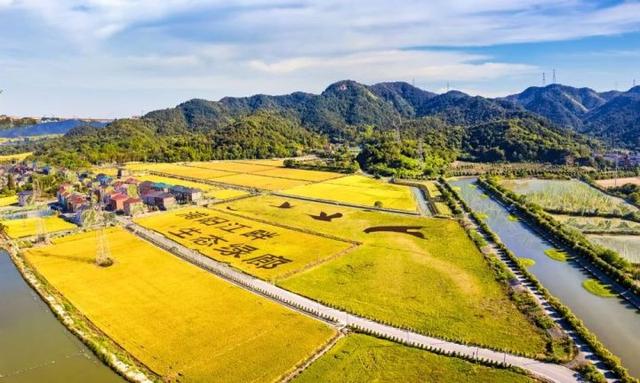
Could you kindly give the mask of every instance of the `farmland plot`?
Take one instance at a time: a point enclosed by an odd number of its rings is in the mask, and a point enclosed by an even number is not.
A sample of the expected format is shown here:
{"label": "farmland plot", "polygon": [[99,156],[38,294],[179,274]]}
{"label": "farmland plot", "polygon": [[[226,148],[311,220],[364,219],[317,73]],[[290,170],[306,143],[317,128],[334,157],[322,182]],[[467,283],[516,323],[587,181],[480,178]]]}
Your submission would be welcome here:
{"label": "farmland plot", "polygon": [[514,372],[477,365],[457,358],[442,356],[418,349],[407,347],[388,341],[360,334],[353,334],[342,339],[330,350],[295,379],[295,383],[315,382],[334,383],[348,382],[353,383],[384,382],[422,382],[427,376],[429,382],[434,383],[467,382],[472,383],[516,383],[535,382],[531,378]]}
{"label": "farmland plot", "polygon": [[13,219],[1,221],[7,228],[6,231],[9,237],[16,239],[18,238],[34,236],[38,234],[38,220],[42,218],[42,223],[46,232],[51,233],[76,228],[77,226],[66,221],[56,216],[46,216],[48,217],[37,218],[33,217],[20,219]]}
{"label": "farmland plot", "polygon": [[640,236],[630,235],[592,235],[590,234],[586,237],[592,242],[615,251],[624,258],[633,263],[640,264]]}
{"label": "farmland plot", "polygon": [[575,180],[556,180],[534,179],[517,179],[515,180],[506,180],[502,182],[503,186],[517,193],[525,195],[529,201],[539,205],[545,209],[569,212],[582,213],[607,213],[624,214],[638,210],[637,208],[621,199],[607,195],[583,182]]}
{"label": "farmland plot", "polygon": [[136,358],[162,377],[163,381],[182,382],[267,382],[279,380],[334,335],[334,330],[322,323],[237,287],[161,250],[121,229],[115,228],[107,230],[107,237],[114,263],[111,267],[102,268],[95,265],[96,235],[92,232],[56,239],[52,245],[30,249],[25,253],[26,258],[46,280],[102,331]]}
{"label": "farmland plot", "polygon": [[400,326],[408,326],[423,332],[490,346],[541,354],[545,353],[546,335],[535,327],[509,300],[504,289],[496,280],[487,263],[457,222],[446,219],[412,217],[271,196],[261,196],[235,201],[226,205],[240,213],[273,222],[285,222],[290,225],[361,242],[361,246],[342,256],[278,282],[284,288],[363,316],[371,317]]}
{"label": "farmland plot", "polygon": [[413,211],[417,211],[417,205],[410,188],[403,186],[392,184],[362,176],[355,175],[335,179],[303,186],[297,187],[283,191],[283,193],[291,195],[323,200],[327,200],[346,203],[373,207],[376,202],[380,202],[384,208]]}
{"label": "farmland plot", "polygon": [[581,231],[616,232],[627,232],[631,233],[636,232],[640,232],[640,223],[622,219],[615,218],[593,217],[570,216],[564,215],[552,215],[555,219],[562,223],[571,226]]}
{"label": "farmland plot", "polygon": [[280,178],[264,176],[257,174],[234,174],[216,178],[215,181],[232,185],[248,187],[260,189],[265,189],[274,191],[292,188],[299,186],[308,184],[308,182],[300,180]]}
{"label": "farmland plot", "polygon": [[303,269],[309,265],[321,262],[353,247],[352,243],[339,241],[303,232],[296,231],[255,221],[217,210],[201,208],[186,208],[135,219],[137,223],[162,234],[168,238],[197,251],[210,258],[227,263],[246,272],[268,280],[291,274]]}

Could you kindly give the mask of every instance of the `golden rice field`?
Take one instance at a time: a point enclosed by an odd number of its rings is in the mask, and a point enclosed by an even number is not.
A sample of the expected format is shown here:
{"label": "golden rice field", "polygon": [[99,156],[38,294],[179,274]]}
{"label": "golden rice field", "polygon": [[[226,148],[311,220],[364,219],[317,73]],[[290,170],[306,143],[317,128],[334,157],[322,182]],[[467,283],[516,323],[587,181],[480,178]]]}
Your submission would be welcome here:
{"label": "golden rice field", "polygon": [[0,163],[6,162],[19,161],[17,162],[22,161],[33,154],[32,152],[26,152],[22,153],[7,155],[0,155]]}
{"label": "golden rice field", "polygon": [[234,173],[252,173],[259,172],[275,168],[272,166],[263,164],[251,161],[240,162],[232,161],[213,161],[211,162],[194,162],[188,163],[188,165],[201,168],[219,171]]}
{"label": "golden rice field", "polygon": [[185,246],[195,250],[210,258],[227,263],[250,274],[269,280],[294,273],[312,264],[321,262],[351,248],[353,244],[302,232],[296,231],[243,218],[218,210],[202,208],[185,208],[134,219],[135,222]]}
{"label": "golden rice field", "polygon": [[172,185],[179,185],[192,188],[197,188],[203,191],[205,196],[223,200],[244,196],[249,194],[248,192],[236,189],[226,189],[207,184],[168,177],[145,174],[135,175],[132,176],[141,181],[161,182]]}
{"label": "golden rice field", "polygon": [[259,159],[255,160],[235,160],[234,162],[242,163],[259,164],[267,166],[278,167],[283,167],[284,165],[284,159]]}
{"label": "golden rice field", "polygon": [[306,181],[317,182],[342,177],[345,175],[338,173],[302,169],[280,168],[275,168],[271,167],[256,173],[261,176],[278,177]]}
{"label": "golden rice field", "polygon": [[282,191],[286,194],[297,196],[373,207],[377,201],[382,202],[382,207],[401,210],[417,211],[417,204],[410,188],[404,186],[387,183],[382,181],[363,176],[353,175],[313,184],[296,187]]}
{"label": "golden rice field", "polygon": [[334,330],[324,324],[226,282],[184,261],[165,252],[119,228],[107,230],[107,237],[114,263],[110,268],[100,268],[94,264],[96,235],[92,232],[55,239],[52,245],[29,249],[24,256],[46,280],[102,331],[136,358],[167,381],[178,382],[271,382],[279,380],[334,335]]}
{"label": "golden rice field", "polygon": [[[446,219],[413,217],[266,195],[231,202],[219,206],[228,206],[240,213],[270,222],[285,222],[289,225],[362,242],[359,247],[346,254],[278,282],[280,286],[305,296],[337,306],[350,312],[388,322],[398,326],[408,326],[422,332],[454,339],[541,355],[545,354],[548,338],[545,332],[537,328],[519,311],[508,297],[504,287],[498,282],[484,258],[456,221]],[[285,202],[290,204],[290,208],[278,208]]]}
{"label": "golden rice field", "polygon": [[11,195],[13,196],[0,197],[0,207],[11,206],[9,205],[17,204],[18,202],[18,196],[16,195]]}
{"label": "golden rice field", "polygon": [[[14,239],[38,235],[38,220],[41,218],[25,218],[21,219],[4,220],[0,222],[6,226],[6,231],[9,236]],[[46,232],[51,233],[76,228],[77,226],[66,221],[56,216],[48,216],[42,218]]]}
{"label": "golden rice field", "polygon": [[640,177],[623,177],[625,178],[604,179],[595,181],[598,185],[602,187],[607,188],[629,184],[640,185]]}
{"label": "golden rice field", "polygon": [[308,184],[308,182],[299,180],[271,177],[254,174],[234,174],[216,178],[215,181],[227,184],[239,186],[249,187],[274,191],[287,189]]}

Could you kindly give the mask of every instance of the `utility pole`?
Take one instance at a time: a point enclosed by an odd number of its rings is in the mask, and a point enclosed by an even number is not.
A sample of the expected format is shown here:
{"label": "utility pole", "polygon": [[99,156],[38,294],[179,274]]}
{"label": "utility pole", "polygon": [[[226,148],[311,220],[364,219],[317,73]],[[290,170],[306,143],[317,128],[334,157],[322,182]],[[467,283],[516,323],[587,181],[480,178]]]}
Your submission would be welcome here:
{"label": "utility pole", "polygon": [[556,71],[554,67],[553,72],[552,84],[553,82],[555,85],[556,81]]}
{"label": "utility pole", "polygon": [[546,73],[544,72],[542,72],[542,85],[543,87],[546,86]]}

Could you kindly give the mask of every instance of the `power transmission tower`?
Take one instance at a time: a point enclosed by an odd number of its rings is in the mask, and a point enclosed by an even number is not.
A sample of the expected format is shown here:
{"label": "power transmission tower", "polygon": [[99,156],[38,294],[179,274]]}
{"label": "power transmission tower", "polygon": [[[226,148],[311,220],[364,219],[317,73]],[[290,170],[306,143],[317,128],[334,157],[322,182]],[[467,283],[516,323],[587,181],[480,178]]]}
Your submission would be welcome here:
{"label": "power transmission tower", "polygon": [[542,85],[543,87],[546,86],[546,73],[544,72],[542,72]]}
{"label": "power transmission tower", "polygon": [[555,84],[556,82],[556,71],[557,70],[553,69],[552,82],[553,83]]}
{"label": "power transmission tower", "polygon": [[[100,223],[100,228],[96,232],[96,240],[97,244],[96,249],[96,264],[103,267],[110,266],[112,262],[112,260],[105,229],[106,223]],[[103,216],[102,208],[100,206],[98,213],[99,219],[104,217]]]}
{"label": "power transmission tower", "polygon": [[[49,243],[49,239],[45,221],[43,217],[38,213],[36,224],[36,241],[41,242],[46,244]],[[40,191],[40,184],[38,180],[34,180],[33,182],[31,199],[33,204],[36,204],[39,197]]]}

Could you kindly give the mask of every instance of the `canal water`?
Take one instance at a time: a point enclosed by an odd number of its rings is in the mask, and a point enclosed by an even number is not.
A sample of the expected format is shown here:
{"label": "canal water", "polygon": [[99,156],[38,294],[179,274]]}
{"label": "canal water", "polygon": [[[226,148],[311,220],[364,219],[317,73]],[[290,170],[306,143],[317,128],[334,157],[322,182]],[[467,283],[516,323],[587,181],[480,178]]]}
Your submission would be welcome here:
{"label": "canal water", "polygon": [[42,382],[53,383],[125,383],[123,379],[98,360],[87,347],[83,344],[60,323],[41,299],[24,281],[6,252],[0,249],[0,383],[38,383]]}
{"label": "canal water", "polygon": [[517,256],[535,260],[536,264],[528,268],[549,291],[574,312],[608,349],[621,358],[623,364],[633,376],[640,377],[640,315],[635,308],[622,298],[605,298],[593,295],[582,287],[582,282],[591,276],[575,262],[558,262],[545,255],[544,251],[553,247],[551,243],[542,238],[527,225],[519,221],[509,220],[509,213],[502,205],[490,198],[474,185],[475,179],[461,179],[450,182],[452,186],[460,188],[460,195],[473,210],[487,214],[486,223]]}

